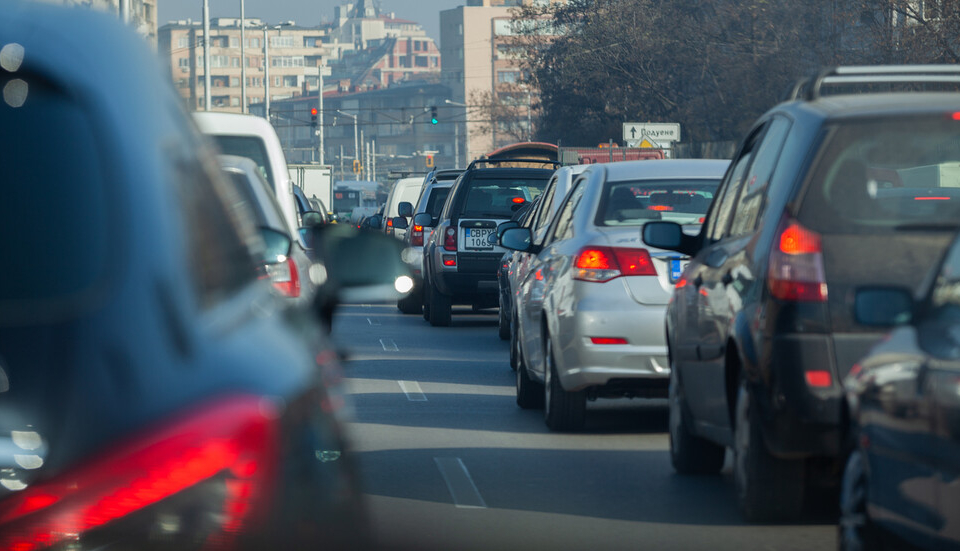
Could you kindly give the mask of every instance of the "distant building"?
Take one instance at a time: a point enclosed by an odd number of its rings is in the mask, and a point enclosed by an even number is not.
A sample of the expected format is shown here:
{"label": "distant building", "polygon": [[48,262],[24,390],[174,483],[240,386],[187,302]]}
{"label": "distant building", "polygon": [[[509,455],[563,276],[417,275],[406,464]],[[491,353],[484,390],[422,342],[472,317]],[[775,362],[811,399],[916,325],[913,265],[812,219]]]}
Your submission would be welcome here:
{"label": "distant building", "polygon": [[[157,0],[128,0],[130,11],[128,15],[131,26],[147,39],[152,46],[156,47],[158,35],[157,16]],[[120,17],[120,0],[41,0],[48,3],[88,7],[113,13]]]}

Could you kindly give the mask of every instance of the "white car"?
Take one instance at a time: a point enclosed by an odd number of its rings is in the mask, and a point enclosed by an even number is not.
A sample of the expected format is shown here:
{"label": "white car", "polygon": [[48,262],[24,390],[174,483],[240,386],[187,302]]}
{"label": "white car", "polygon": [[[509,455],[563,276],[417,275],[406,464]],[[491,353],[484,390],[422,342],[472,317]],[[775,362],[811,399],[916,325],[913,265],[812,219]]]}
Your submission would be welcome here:
{"label": "white car", "polygon": [[[419,198],[424,179],[420,177],[397,179],[389,193],[385,205],[383,226],[385,234],[403,240],[406,234],[409,223],[406,219],[412,217],[413,206]],[[408,203],[409,214],[404,215],[400,214],[400,203]],[[401,227],[394,227],[395,219],[402,216],[405,220]]]}

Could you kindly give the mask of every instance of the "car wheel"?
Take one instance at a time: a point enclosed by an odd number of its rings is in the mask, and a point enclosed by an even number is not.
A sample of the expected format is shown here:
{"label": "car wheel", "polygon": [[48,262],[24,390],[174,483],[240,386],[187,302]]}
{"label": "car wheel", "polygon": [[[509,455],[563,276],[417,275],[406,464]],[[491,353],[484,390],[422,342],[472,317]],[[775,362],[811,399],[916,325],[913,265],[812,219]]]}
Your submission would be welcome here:
{"label": "car wheel", "polygon": [[452,308],[451,301],[451,297],[440,292],[435,286],[431,285],[430,292],[429,308],[430,312],[429,317],[429,321],[432,326],[449,326],[451,322],[451,313]]}
{"label": "car wheel", "polygon": [[682,387],[679,382],[679,376],[675,366],[671,366],[671,371],[669,385],[669,420],[670,454],[671,462],[675,471],[681,474],[718,474],[723,466],[725,454],[725,447],[713,443],[692,434],[690,430],[690,420],[688,407]]}
{"label": "car wheel", "polygon": [[422,291],[415,289],[407,296],[398,300],[397,305],[400,311],[405,314],[417,314],[422,312],[422,299],[421,297]]}
{"label": "car wheel", "polygon": [[510,314],[504,303],[502,291],[499,295],[499,305],[498,328],[498,335],[501,340],[510,340]]}
{"label": "car wheel", "polygon": [[750,522],[764,522],[794,520],[800,516],[803,504],[804,482],[804,460],[787,460],[775,457],[769,453],[764,442],[759,420],[745,380],[741,380],[735,411],[734,456],[734,476],[739,505],[744,519]]}
{"label": "car wheel", "polygon": [[850,455],[843,473],[840,496],[840,517],[838,525],[838,548],[842,551],[858,551],[875,549],[880,550],[887,548],[882,539],[878,537],[877,530],[870,518],[867,509],[867,501],[868,477],[864,456],[860,450],[855,449]]}
{"label": "car wheel", "polygon": [[517,405],[523,409],[535,409],[542,408],[544,404],[544,394],[543,385],[531,378],[528,373],[525,362],[522,355],[522,350],[520,350],[517,362],[516,373],[516,397]]}
{"label": "car wheel", "polygon": [[521,352],[519,349],[520,345],[519,340],[517,314],[512,315],[513,320],[510,326],[510,365],[513,370],[517,370],[519,364]]}
{"label": "car wheel", "polygon": [[585,420],[586,400],[586,391],[567,392],[561,385],[556,368],[552,345],[552,339],[548,336],[544,345],[545,371],[544,413],[547,426],[554,431],[574,431],[582,428]]}

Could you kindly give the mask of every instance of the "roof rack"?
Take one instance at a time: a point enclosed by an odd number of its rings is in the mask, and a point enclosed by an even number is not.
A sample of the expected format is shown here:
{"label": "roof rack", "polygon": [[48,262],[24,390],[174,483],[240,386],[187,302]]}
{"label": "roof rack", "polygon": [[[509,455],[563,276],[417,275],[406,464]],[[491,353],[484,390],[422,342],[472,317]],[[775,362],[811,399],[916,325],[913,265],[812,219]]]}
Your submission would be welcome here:
{"label": "roof rack", "polygon": [[505,158],[503,159],[477,159],[471,162],[467,168],[467,170],[471,170],[478,164],[524,163],[549,164],[557,168],[561,166],[560,162],[556,160],[551,160],[528,158]]}
{"label": "roof rack", "polygon": [[848,84],[887,84],[904,83],[908,84],[949,83],[960,84],[960,65],[877,65],[873,66],[840,66],[827,68],[812,76],[799,80],[787,95],[786,101],[800,100],[812,101],[822,97],[822,87]]}

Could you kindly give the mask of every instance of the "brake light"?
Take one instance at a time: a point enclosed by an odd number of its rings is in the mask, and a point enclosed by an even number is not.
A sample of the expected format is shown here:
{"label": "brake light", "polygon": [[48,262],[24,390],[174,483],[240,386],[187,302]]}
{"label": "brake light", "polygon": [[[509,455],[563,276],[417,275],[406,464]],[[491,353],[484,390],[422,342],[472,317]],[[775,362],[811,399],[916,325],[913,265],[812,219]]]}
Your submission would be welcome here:
{"label": "brake light", "polygon": [[673,207],[666,205],[653,205],[646,208],[649,210],[658,211],[674,211]]}
{"label": "brake light", "polygon": [[514,204],[521,204],[525,202],[525,199],[522,197],[515,197],[511,199]]}
{"label": "brake light", "polygon": [[[219,519],[219,531],[207,540],[214,548],[230,547],[241,533],[255,528],[266,520],[269,495],[274,482],[279,447],[276,421],[278,414],[275,407],[260,397],[247,395],[227,398],[128,440],[80,466],[10,496],[0,506],[0,548],[27,551],[78,541],[84,534],[181,492],[194,488],[207,493],[195,504],[209,503],[217,509],[207,513]],[[208,489],[200,485],[206,482],[218,484]]]}
{"label": "brake light", "polygon": [[806,228],[785,215],[778,229],[778,236],[775,241],[770,254],[767,284],[773,297],[783,300],[810,302],[825,302],[827,298],[827,287],[823,265],[822,244],[820,235]]}
{"label": "brake light", "polygon": [[578,269],[575,279],[594,282],[604,282],[622,276],[645,276],[656,275],[656,271],[649,253],[646,249],[599,246],[595,247],[586,247],[579,252],[574,265]]}
{"label": "brake light", "polygon": [[445,231],[444,240],[444,249],[450,251],[457,251],[457,231],[455,227],[447,227]]}
{"label": "brake light", "polygon": [[627,340],[623,338],[611,337],[590,337],[592,344],[603,345],[622,345],[629,344]]}
{"label": "brake light", "polygon": [[951,197],[939,197],[941,196],[933,197],[922,197],[918,196],[914,198],[914,200],[919,201],[949,201]]}
{"label": "brake light", "polygon": [[457,265],[456,255],[442,255],[442,261],[444,266],[453,267]]}
{"label": "brake light", "polygon": [[825,370],[814,370],[810,371],[805,371],[805,377],[806,381],[809,386],[817,388],[823,388],[830,387],[832,383],[832,378],[830,372]]}
{"label": "brake light", "polygon": [[960,112],[954,112],[953,114],[952,112],[951,118],[956,121],[960,121]]}
{"label": "brake light", "polygon": [[412,230],[411,237],[411,246],[424,246],[424,241],[423,226],[419,225],[414,225]]}
{"label": "brake light", "polygon": [[300,279],[298,270],[295,263],[291,257],[287,257],[285,261],[279,263],[267,265],[266,268],[274,287],[285,297],[295,298],[300,296]]}

